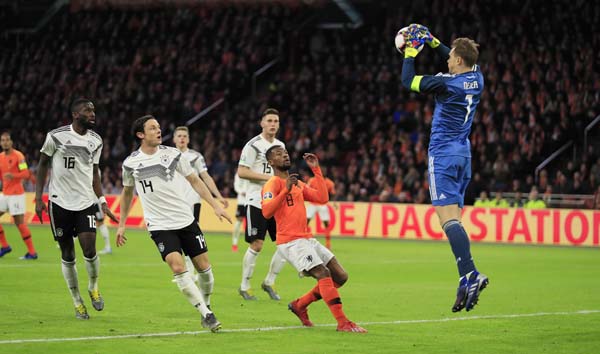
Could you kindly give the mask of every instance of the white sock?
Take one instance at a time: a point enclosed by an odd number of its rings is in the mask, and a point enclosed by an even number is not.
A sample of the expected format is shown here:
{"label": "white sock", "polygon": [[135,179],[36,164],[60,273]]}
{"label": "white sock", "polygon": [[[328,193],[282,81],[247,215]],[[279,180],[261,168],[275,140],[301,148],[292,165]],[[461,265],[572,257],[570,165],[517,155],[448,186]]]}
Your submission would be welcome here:
{"label": "white sock", "polygon": [[192,278],[192,280],[197,281],[196,269],[190,257],[188,256],[184,256],[184,257],[186,268]]}
{"label": "white sock", "polygon": [[237,220],[234,226],[234,228],[232,236],[232,245],[237,245],[238,243],[239,236],[240,230],[242,223],[242,221],[238,220]]}
{"label": "white sock", "polygon": [[277,276],[287,261],[281,256],[277,249],[272,257],[268,273],[264,281],[265,284],[270,286],[274,285]]}
{"label": "white sock", "polygon": [[98,280],[100,264],[100,260],[97,254],[93,258],[89,259],[84,257],[85,261],[86,268],[89,278],[88,291],[98,290]]}
{"label": "white sock", "polygon": [[75,306],[82,305],[83,301],[80,294],[78,286],[78,277],[77,270],[75,266],[75,260],[71,262],[67,262],[62,259],[61,265],[63,276],[66,282],[70,292],[73,301]]}
{"label": "white sock", "polygon": [[199,278],[198,283],[199,281],[199,287],[202,293],[203,298],[204,302],[207,306],[210,306],[210,297],[212,293],[214,286],[214,278],[211,265],[206,270],[198,272]]}
{"label": "white sock", "polygon": [[182,273],[174,275],[174,279],[179,289],[184,295],[187,299],[202,315],[204,317],[211,312],[207,307],[202,298],[202,295],[200,290],[194,282],[187,271]]}
{"label": "white sock", "polygon": [[98,225],[97,229],[100,233],[104,241],[104,249],[107,250],[111,250],[110,239],[109,231],[106,224],[103,224],[99,226]]}
{"label": "white sock", "polygon": [[250,289],[250,280],[252,277],[256,263],[257,258],[259,253],[255,251],[249,247],[245,253],[243,258],[242,271],[242,280],[240,288],[241,290],[246,291]]}

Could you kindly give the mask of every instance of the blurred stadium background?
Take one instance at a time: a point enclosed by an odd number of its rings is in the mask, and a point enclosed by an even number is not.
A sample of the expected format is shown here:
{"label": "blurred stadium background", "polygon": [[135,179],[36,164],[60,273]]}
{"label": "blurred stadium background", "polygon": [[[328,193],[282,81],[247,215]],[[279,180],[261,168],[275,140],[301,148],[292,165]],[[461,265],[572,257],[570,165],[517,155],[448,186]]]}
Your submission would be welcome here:
{"label": "blurred stadium background", "polygon": [[[596,1],[536,0],[481,1],[301,0],[259,1],[239,0],[0,0],[0,130],[11,130],[15,147],[25,154],[34,172],[46,131],[70,122],[69,103],[82,95],[93,100],[97,108],[97,130],[106,142],[100,163],[104,193],[120,194],[121,161],[136,147],[129,128],[134,119],[145,114],[155,114],[164,130],[165,144],[176,125],[189,125],[193,148],[204,154],[211,174],[224,196],[234,198],[233,179],[243,144],[259,132],[259,113],[269,106],[281,111],[280,139],[285,142],[294,162],[305,152],[316,152],[336,185],[335,202],[355,202],[428,204],[427,149],[434,102],[432,96],[418,95],[401,88],[400,77],[402,59],[392,43],[398,29],[412,22],[425,23],[445,44],[460,35],[474,38],[482,47],[479,62],[487,82],[472,128],[473,179],[467,191],[466,205],[472,205],[483,197],[482,191],[494,198],[500,192],[511,206],[521,207],[531,198],[543,199],[547,207],[572,210],[600,209],[600,35],[600,3]],[[597,287],[598,261],[578,259],[581,255],[571,254],[565,264],[577,264],[578,272],[555,275],[573,277],[571,287],[579,290],[592,282],[587,294]],[[446,64],[426,49],[417,61],[417,73],[432,74],[447,71]],[[523,332],[530,341],[523,347],[500,346],[498,350],[531,353],[542,349],[536,345],[536,333]],[[564,347],[543,347],[551,352],[593,353],[593,345],[580,347],[566,339]],[[509,313],[515,298],[506,290],[493,299],[507,302],[491,313]],[[53,269],[57,301],[69,306],[57,269]],[[594,238],[594,246],[598,247],[598,212],[586,211]],[[568,306],[568,310],[591,309],[598,304],[565,292],[560,302],[569,302],[569,296],[582,300],[583,308]],[[487,246],[494,262],[517,249]],[[516,310],[537,312],[534,287],[523,295],[533,302]],[[365,254],[348,246],[348,254],[339,254],[347,265]],[[394,337],[378,338],[389,343],[382,352],[403,352],[411,349],[393,347]],[[12,353],[15,347],[27,353],[40,350],[36,346],[12,347],[0,346],[0,352]],[[26,312],[29,304],[19,304],[13,297],[8,304],[0,299],[4,311],[13,305]],[[581,335],[587,345],[599,339],[597,329]],[[421,352],[446,352],[422,342]],[[348,297],[358,308],[367,296]],[[546,294],[553,291],[550,274],[544,282]],[[545,267],[553,262],[549,256],[532,267]],[[489,338],[505,328],[503,324],[490,328]],[[19,312],[12,310],[9,324],[16,325]],[[480,207],[496,207],[493,201],[480,200]],[[4,339],[22,338],[15,332],[5,332]],[[416,319],[423,314],[413,309],[406,315]],[[366,342],[356,347],[372,351],[371,343]],[[0,270],[16,274],[10,263]],[[439,339],[454,349],[451,338]],[[421,279],[413,279],[410,284],[419,288]],[[156,256],[149,251],[147,256],[160,265]],[[534,323],[554,334],[547,324]],[[231,279],[236,279],[238,268],[232,268]],[[326,352],[343,351],[336,347],[327,347]],[[575,328],[572,322],[560,322],[565,327]],[[116,348],[107,344],[103,348],[107,353]],[[164,296],[178,296],[174,288]],[[555,252],[541,247],[536,253]],[[11,289],[3,285],[0,297]],[[597,314],[587,321],[598,324]],[[428,318],[442,315],[435,309]],[[245,353],[247,348],[227,347]],[[38,338],[34,330],[25,337]],[[409,292],[413,299],[423,295]],[[447,331],[443,325],[432,330]],[[43,331],[45,338],[56,334]],[[259,324],[276,325],[268,320]],[[495,271],[506,265],[499,262]],[[393,301],[389,306],[404,306]],[[148,331],[166,331],[152,327]]]}

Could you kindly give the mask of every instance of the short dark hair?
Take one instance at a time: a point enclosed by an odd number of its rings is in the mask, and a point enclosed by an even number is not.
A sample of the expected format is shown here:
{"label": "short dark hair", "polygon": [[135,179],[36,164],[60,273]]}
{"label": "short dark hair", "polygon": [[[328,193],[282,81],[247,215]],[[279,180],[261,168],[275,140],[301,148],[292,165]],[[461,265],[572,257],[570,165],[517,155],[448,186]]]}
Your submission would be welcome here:
{"label": "short dark hair", "polygon": [[12,139],[12,135],[10,131],[6,130],[5,130],[0,133],[0,137],[4,135],[8,135],[10,139]]}
{"label": "short dark hair", "polygon": [[280,145],[272,145],[265,153],[265,157],[267,161],[268,162],[271,156],[271,155],[276,148],[284,148]]}
{"label": "short dark hair", "polygon": [[462,58],[464,62],[467,67],[471,67],[476,64],[479,55],[478,44],[473,40],[465,37],[461,37],[454,40],[452,44],[454,51],[455,55]]}
{"label": "short dark hair", "polygon": [[75,112],[79,110],[81,105],[87,103],[93,103],[90,99],[84,98],[76,98],[72,103],[70,107],[71,112]]}
{"label": "short dark hair", "polygon": [[261,116],[261,119],[265,117],[266,115],[273,114],[279,116],[279,111],[276,109],[272,108],[268,108],[264,111],[263,112]]}
{"label": "short dark hair", "polygon": [[144,133],[144,126],[147,121],[151,119],[157,119],[152,115],[145,115],[141,117],[136,119],[133,123],[132,128],[132,133],[137,140],[141,140],[137,135],[138,132]]}

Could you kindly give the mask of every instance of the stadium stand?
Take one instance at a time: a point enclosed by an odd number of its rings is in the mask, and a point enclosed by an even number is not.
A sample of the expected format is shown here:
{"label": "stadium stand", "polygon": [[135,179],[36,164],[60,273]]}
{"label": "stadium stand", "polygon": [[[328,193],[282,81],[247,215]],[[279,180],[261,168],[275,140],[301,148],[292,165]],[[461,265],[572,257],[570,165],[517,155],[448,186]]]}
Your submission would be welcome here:
{"label": "stadium stand", "polygon": [[[517,192],[526,196],[534,184],[551,199],[550,206],[597,207],[600,172],[600,147],[595,139],[584,139],[584,132],[598,137],[598,125],[585,129],[600,113],[600,64],[593,48],[599,48],[600,3],[580,1],[472,2],[460,0],[433,2],[428,13],[420,1],[398,4],[393,1],[355,2],[364,17],[364,24],[356,29],[322,30],[322,10],[294,1],[217,7],[214,3],[192,7],[135,10],[93,7],[79,11],[64,10],[54,17],[43,31],[16,40],[4,35],[2,41],[9,43],[0,63],[0,104],[3,108],[0,125],[17,133],[16,140],[35,166],[44,131],[69,121],[66,110],[69,100],[82,94],[98,100],[100,131],[107,141],[102,160],[104,189],[117,193],[120,189],[120,162],[133,148],[133,139],[129,136],[128,123],[141,114],[154,113],[167,133],[222,97],[225,102],[191,127],[194,149],[204,152],[211,174],[224,193],[232,196],[233,176],[243,143],[256,133],[257,114],[268,105],[278,108],[282,114],[281,140],[285,141],[293,159],[306,151],[316,151],[338,186],[337,200],[428,203],[427,148],[434,98],[410,93],[400,86],[401,58],[391,41],[400,26],[414,21],[426,24],[447,44],[459,34],[475,38],[481,45],[480,62],[487,82],[471,135],[473,159],[473,180],[467,192],[467,204],[472,204],[481,191],[503,191],[510,200]],[[446,70],[445,63],[427,50],[417,59],[417,73],[432,74]],[[254,72],[276,57],[281,61],[264,75],[253,101],[249,86]],[[536,167],[570,141],[572,145],[536,174]],[[473,14],[479,19],[475,23],[459,20]],[[571,37],[569,28],[577,28],[578,37]],[[453,10],[454,16],[435,16]]]}

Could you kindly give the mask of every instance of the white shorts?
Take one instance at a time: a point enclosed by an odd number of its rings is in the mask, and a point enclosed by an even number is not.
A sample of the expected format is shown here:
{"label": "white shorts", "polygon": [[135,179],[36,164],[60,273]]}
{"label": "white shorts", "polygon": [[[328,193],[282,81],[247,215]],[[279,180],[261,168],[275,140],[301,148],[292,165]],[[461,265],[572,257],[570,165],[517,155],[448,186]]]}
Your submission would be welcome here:
{"label": "white shorts", "polygon": [[8,211],[11,216],[20,215],[24,215],[26,210],[26,203],[25,194],[17,195],[8,195],[0,194],[0,212],[4,213]]}
{"label": "white shorts", "polygon": [[307,208],[307,217],[308,219],[312,219],[315,215],[317,212],[319,215],[319,217],[321,221],[330,221],[330,216],[329,209],[327,205],[317,205],[310,203],[309,204]]}
{"label": "white shorts", "polygon": [[301,238],[287,243],[278,245],[277,250],[291,265],[295,267],[301,277],[305,275],[303,271],[308,271],[321,264],[326,265],[334,257],[333,253],[314,238]]}

